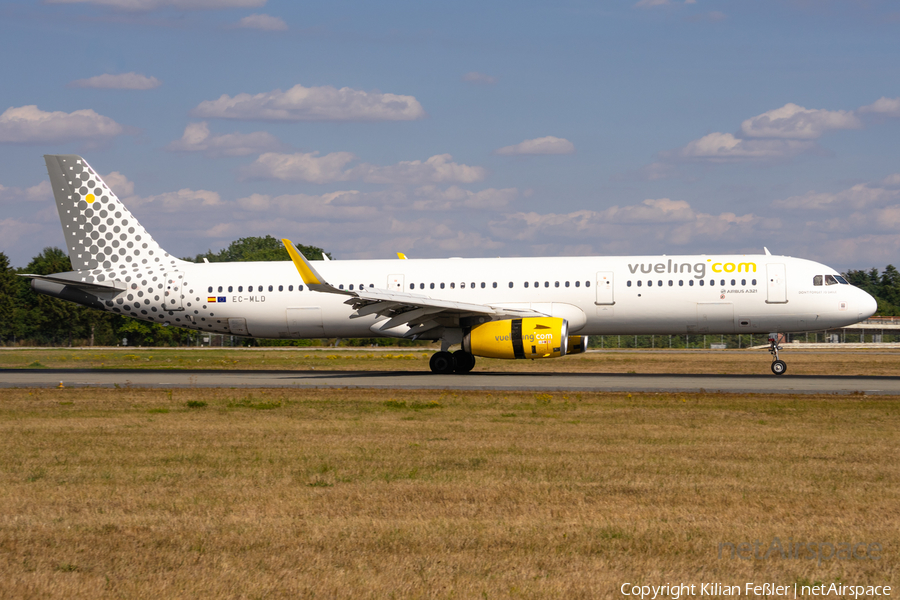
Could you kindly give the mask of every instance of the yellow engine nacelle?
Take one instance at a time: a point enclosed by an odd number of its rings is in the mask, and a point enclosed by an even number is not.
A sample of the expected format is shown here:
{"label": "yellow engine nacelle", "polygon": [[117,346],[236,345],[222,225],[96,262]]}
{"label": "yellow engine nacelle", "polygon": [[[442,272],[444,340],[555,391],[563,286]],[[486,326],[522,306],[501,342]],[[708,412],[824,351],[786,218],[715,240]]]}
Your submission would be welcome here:
{"label": "yellow engine nacelle", "polygon": [[584,353],[586,351],[588,344],[588,336],[568,336],[567,355],[571,355]]}
{"label": "yellow engine nacelle", "polygon": [[565,319],[549,317],[536,317],[488,322],[474,327],[463,336],[462,349],[479,357],[513,359],[562,357],[567,354],[568,334],[568,324]]}

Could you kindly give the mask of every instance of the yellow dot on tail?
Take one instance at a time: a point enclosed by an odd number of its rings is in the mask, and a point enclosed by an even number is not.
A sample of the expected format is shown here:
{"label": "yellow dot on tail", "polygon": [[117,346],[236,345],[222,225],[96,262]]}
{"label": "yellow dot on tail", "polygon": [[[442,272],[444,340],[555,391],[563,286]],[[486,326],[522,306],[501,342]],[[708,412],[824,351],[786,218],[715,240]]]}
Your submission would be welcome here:
{"label": "yellow dot on tail", "polygon": [[86,201],[90,204],[94,202],[95,200],[95,196],[92,194],[87,194],[85,198]]}

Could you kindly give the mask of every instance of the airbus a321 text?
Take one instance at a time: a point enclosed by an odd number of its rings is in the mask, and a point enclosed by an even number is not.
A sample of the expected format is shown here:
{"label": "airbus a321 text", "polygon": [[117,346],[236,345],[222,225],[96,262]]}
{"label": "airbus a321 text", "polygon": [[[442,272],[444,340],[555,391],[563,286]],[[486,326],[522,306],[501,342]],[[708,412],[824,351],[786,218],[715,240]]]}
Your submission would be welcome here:
{"label": "airbus a321 text", "polygon": [[877,302],[826,265],[804,259],[770,255],[730,255],[443,259],[316,261],[315,267],[285,238],[291,262],[192,263],[175,258],[160,247],[84,159],[75,155],[49,155],[45,158],[73,271],[48,275],[30,275],[34,291],[88,306],[156,323],[237,336],[280,339],[387,336],[395,338],[440,340],[442,349],[431,357],[431,370],[438,373],[469,373],[477,356],[514,359],[554,358],[584,352],[590,335],[641,334],[769,334],[773,373],[784,374],[787,365],[778,357],[778,334],[828,329],[851,325],[874,314]]}

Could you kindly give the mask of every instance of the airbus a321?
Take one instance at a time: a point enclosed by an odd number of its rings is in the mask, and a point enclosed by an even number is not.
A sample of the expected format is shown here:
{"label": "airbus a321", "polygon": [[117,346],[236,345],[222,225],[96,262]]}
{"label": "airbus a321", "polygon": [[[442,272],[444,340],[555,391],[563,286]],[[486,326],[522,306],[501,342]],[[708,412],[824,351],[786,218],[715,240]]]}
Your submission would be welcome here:
{"label": "airbus a321", "polygon": [[778,355],[779,333],[814,331],[848,326],[873,315],[877,307],[873,296],[849,284],[836,270],[814,261],[775,255],[728,255],[366,260],[307,261],[287,238],[283,241],[292,261],[279,262],[193,263],[175,258],[159,246],[89,164],[78,155],[46,155],[46,163],[73,271],[48,275],[30,275],[34,291],[91,307],[151,322],[209,332],[249,337],[284,339],[388,336],[393,338],[439,340],[442,348],[431,357],[430,366],[435,373],[468,373],[478,357],[517,359],[556,358],[585,351],[589,335],[644,334],[769,334],[772,372],[781,376],[787,367]]}

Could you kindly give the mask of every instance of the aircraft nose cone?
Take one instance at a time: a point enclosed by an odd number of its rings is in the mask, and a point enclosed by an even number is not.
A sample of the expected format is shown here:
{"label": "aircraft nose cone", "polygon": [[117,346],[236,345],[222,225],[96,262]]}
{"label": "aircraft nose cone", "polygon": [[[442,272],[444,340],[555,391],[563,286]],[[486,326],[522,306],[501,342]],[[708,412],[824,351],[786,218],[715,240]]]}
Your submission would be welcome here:
{"label": "aircraft nose cone", "polygon": [[871,317],[877,310],[877,302],[873,296],[865,292],[861,291],[863,298],[860,304],[862,317],[867,318]]}

